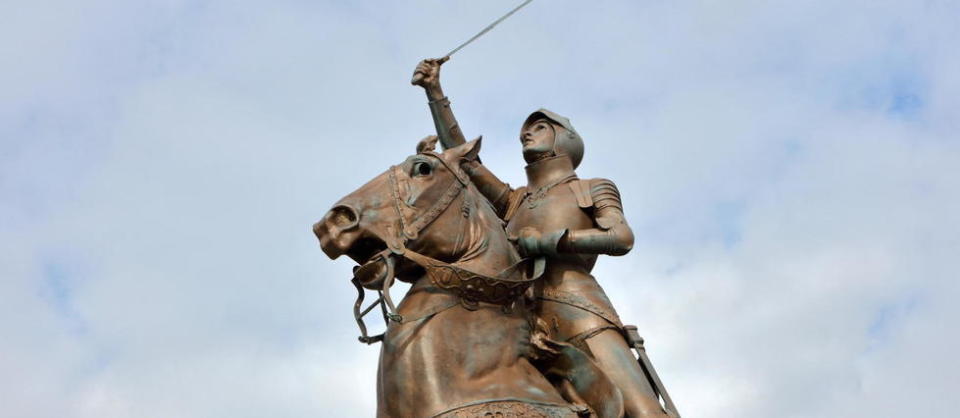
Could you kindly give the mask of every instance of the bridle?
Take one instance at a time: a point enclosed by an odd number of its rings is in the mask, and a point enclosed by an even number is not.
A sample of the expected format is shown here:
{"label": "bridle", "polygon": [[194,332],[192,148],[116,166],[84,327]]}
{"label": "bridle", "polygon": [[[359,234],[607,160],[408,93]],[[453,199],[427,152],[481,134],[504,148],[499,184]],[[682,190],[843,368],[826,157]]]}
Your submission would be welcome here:
{"label": "bridle", "polygon": [[[408,245],[418,239],[423,231],[445,212],[470,184],[469,178],[460,170],[453,169],[438,153],[428,150],[417,153],[436,160],[451,173],[451,178],[442,195],[424,213],[417,213],[409,220],[405,218],[397,173],[403,169],[399,166],[391,166],[388,172],[390,191],[399,222],[399,228],[387,244],[388,248],[373,256],[364,266],[382,260],[386,267],[382,277],[382,287],[378,290],[379,298],[365,309],[361,309],[366,292],[356,274],[351,281],[358,290],[358,296],[353,309],[355,318],[361,331],[360,342],[370,344],[382,341],[384,334],[369,336],[363,318],[379,304],[385,322],[408,323],[429,317],[459,304],[470,310],[477,309],[479,302],[499,304],[506,310],[543,272],[545,261],[542,257],[534,259],[524,259],[500,272],[494,277],[480,274],[460,267],[453,263],[447,263],[411,250]],[[411,261],[424,269],[435,286],[459,296],[459,301],[432,308],[414,318],[405,318],[398,313],[388,291],[394,282],[397,257]],[[528,266],[532,260],[532,273],[527,274]],[[520,272],[521,278],[515,278]]]}

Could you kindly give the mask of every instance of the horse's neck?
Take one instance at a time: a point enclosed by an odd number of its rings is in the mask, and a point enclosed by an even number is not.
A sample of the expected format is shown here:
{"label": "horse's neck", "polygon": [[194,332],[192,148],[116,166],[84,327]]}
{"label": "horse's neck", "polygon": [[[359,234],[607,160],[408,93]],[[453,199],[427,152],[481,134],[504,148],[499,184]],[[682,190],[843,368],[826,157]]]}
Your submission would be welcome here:
{"label": "horse's neck", "polygon": [[455,263],[457,265],[468,270],[487,275],[494,276],[518,262],[520,258],[513,246],[508,240],[501,221],[487,202],[476,191],[470,188],[473,195],[474,207],[467,224],[468,231],[464,231],[465,235],[469,236],[469,242],[466,250]]}

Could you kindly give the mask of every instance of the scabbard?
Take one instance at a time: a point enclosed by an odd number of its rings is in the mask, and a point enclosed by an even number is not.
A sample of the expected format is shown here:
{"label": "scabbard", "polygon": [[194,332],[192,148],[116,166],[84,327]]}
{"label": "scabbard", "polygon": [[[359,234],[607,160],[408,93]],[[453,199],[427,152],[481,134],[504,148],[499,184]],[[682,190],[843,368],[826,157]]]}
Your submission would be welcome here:
{"label": "scabbard", "polygon": [[662,399],[664,405],[664,409],[671,418],[681,418],[674,404],[662,382],[655,370],[645,350],[643,338],[639,335],[638,328],[632,325],[625,325],[624,329],[628,343],[633,347],[637,354],[638,358],[638,362],[645,374],[649,382],[658,396]]}

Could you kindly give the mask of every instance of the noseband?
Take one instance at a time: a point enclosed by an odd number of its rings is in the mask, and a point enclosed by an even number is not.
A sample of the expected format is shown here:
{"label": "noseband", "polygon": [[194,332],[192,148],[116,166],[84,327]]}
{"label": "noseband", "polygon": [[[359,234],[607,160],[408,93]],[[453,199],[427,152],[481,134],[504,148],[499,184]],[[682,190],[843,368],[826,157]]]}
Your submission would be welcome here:
{"label": "noseband", "polygon": [[[545,261],[542,257],[533,260],[533,272],[528,275],[526,269],[531,259],[525,259],[505,269],[493,277],[473,272],[455,265],[438,260],[409,249],[408,245],[416,240],[426,228],[442,215],[470,184],[469,178],[460,170],[455,170],[438,154],[432,151],[421,151],[419,155],[426,155],[438,161],[451,173],[451,178],[440,198],[422,213],[416,213],[409,221],[404,217],[397,173],[401,171],[401,166],[392,166],[388,173],[391,194],[399,221],[399,229],[387,244],[389,248],[374,256],[371,260],[382,259],[386,266],[382,288],[378,290],[379,298],[366,309],[361,310],[365,293],[360,281],[355,277],[351,280],[359,292],[354,307],[354,314],[361,332],[360,341],[367,344],[382,341],[384,334],[369,337],[362,318],[379,303],[385,322],[407,323],[426,318],[459,304],[470,310],[476,309],[480,301],[500,305],[506,310],[543,272]],[[424,269],[434,285],[459,297],[459,302],[430,309],[424,314],[412,319],[406,319],[398,313],[388,291],[394,280],[396,262],[395,256],[404,258],[420,266]],[[518,271],[522,277],[516,278]]]}

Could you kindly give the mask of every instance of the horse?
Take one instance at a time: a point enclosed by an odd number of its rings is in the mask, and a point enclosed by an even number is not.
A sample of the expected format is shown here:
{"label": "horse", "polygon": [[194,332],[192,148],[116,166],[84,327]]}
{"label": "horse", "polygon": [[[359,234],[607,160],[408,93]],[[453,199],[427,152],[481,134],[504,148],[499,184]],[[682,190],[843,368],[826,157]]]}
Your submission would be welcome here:
{"label": "horse", "polygon": [[[481,195],[460,167],[460,162],[476,158],[480,148],[480,138],[440,153],[433,150],[436,136],[423,139],[414,154],[338,201],[313,228],[325,254],[333,260],[344,254],[356,262],[353,281],[361,293],[354,310],[362,331],[361,342],[382,342],[377,377],[377,417],[532,417],[623,416],[621,394],[584,354],[573,347],[545,340],[531,311],[527,289],[543,270],[543,263],[520,257],[489,202]],[[380,290],[380,301],[388,327],[382,336],[368,338],[361,317],[373,307],[360,314],[363,288]],[[388,292],[394,278],[413,283],[399,305],[394,306]]]}

